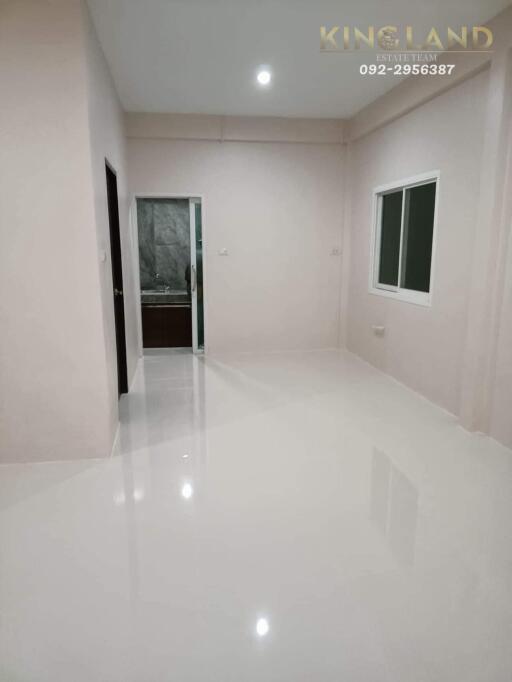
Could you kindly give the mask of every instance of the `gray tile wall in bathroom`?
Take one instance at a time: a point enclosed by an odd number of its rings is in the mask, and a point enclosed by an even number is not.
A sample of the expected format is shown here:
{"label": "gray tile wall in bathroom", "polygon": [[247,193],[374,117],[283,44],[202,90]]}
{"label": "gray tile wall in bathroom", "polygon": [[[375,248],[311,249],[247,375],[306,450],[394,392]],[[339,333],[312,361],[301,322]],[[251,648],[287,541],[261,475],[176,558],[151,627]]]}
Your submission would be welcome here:
{"label": "gray tile wall in bathroom", "polygon": [[138,199],[137,204],[139,239],[139,253],[141,286],[143,290],[166,286],[173,290],[187,291],[187,283],[185,277],[185,270],[190,261],[189,203],[187,199]]}

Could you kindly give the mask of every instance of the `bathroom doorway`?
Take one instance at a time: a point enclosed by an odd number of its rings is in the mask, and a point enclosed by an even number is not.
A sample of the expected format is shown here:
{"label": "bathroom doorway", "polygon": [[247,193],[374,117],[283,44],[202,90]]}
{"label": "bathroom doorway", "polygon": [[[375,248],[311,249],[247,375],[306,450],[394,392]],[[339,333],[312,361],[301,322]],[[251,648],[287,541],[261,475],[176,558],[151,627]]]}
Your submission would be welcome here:
{"label": "bathroom doorway", "polygon": [[204,311],[202,213],[201,199],[194,197],[137,197],[136,202],[138,234],[141,295],[141,311],[143,348],[189,348],[195,353],[204,352]]}

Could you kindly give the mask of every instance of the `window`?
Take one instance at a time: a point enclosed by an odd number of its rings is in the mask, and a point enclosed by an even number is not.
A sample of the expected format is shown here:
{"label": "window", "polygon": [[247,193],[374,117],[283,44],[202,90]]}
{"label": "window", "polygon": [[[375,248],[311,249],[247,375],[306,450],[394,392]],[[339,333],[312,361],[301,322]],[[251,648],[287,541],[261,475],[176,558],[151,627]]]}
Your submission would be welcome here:
{"label": "window", "polygon": [[370,292],[424,305],[430,305],[431,283],[436,207],[436,198],[439,173],[435,172],[374,190],[375,220],[373,254],[373,262],[371,270]]}

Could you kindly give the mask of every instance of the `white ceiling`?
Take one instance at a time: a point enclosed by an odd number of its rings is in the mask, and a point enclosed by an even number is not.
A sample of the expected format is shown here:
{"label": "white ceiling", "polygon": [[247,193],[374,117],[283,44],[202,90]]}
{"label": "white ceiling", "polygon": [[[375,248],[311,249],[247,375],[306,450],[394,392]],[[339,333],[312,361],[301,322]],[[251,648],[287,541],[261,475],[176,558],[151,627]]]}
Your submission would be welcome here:
{"label": "white ceiling", "polygon": [[[510,4],[508,0],[291,0],[88,0],[94,23],[125,109],[131,111],[346,118],[398,83],[396,76],[359,76],[360,55],[319,53],[319,25],[355,25],[365,30],[368,25],[413,25],[420,41],[432,25],[444,32],[449,24],[452,28],[483,23]],[[273,74],[272,86],[264,90],[255,84],[255,72],[261,64],[270,64]]]}

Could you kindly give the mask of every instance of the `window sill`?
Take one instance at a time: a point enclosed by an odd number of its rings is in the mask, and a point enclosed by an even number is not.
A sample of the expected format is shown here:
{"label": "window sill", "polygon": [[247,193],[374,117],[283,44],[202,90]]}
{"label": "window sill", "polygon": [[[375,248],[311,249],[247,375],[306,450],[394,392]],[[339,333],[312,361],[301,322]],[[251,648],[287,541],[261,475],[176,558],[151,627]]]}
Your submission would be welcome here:
{"label": "window sill", "polygon": [[403,289],[395,291],[376,287],[370,287],[369,292],[371,294],[385,297],[408,303],[425,307],[431,307],[431,293],[428,293]]}

